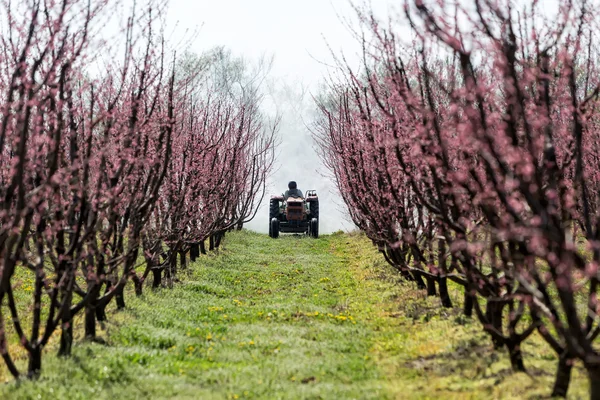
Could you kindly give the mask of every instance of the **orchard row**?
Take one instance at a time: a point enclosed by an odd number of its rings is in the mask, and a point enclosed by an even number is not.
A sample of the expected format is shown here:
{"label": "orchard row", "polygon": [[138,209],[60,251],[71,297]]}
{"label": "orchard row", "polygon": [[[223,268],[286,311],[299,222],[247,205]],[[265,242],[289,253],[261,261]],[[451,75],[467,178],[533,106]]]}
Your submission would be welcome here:
{"label": "orchard row", "polygon": [[[225,231],[240,227],[255,215],[256,204],[263,198],[265,178],[273,162],[275,126],[269,127],[259,111],[260,99],[251,79],[232,81],[214,58],[183,56],[181,61],[163,38],[158,17],[165,11],[161,1],[151,2],[132,11],[126,21],[118,21],[123,6],[119,0],[92,1],[64,0],[52,2],[38,0],[0,3],[0,17],[7,21],[0,45],[0,307],[0,354],[13,377],[38,377],[42,366],[42,352],[55,332],[60,331],[60,355],[69,356],[73,340],[73,317],[83,312],[86,338],[96,338],[96,322],[106,320],[106,305],[115,298],[118,308],[124,307],[125,285],[132,280],[139,296],[148,277],[152,276],[152,286],[170,285],[176,277],[178,255],[185,267],[186,252],[194,257],[205,251],[204,244],[208,238],[211,249],[218,246]],[[27,370],[12,356],[20,345],[28,356]],[[115,26],[119,33],[111,35],[105,26]],[[29,290],[21,283],[29,278],[33,282]]]}
{"label": "orchard row", "polygon": [[359,10],[364,53],[363,67],[356,72],[340,59],[340,77],[330,81],[328,93],[319,99],[320,117],[314,132],[323,160],[331,171],[354,222],[374,241],[387,261],[405,277],[434,295],[439,293],[441,306],[451,307],[448,279],[464,289],[464,314],[476,317],[496,348],[507,348],[513,371],[526,371],[521,346],[536,330],[556,353],[558,361],[554,395],[566,396],[573,360],[580,360],[589,374],[592,399],[600,398],[600,352],[596,340],[600,332],[598,299],[600,251],[600,71],[598,47],[598,1],[560,1],[558,12],[551,17],[540,1],[519,3],[495,1],[444,2],[406,1],[403,14],[385,25],[368,10]]}

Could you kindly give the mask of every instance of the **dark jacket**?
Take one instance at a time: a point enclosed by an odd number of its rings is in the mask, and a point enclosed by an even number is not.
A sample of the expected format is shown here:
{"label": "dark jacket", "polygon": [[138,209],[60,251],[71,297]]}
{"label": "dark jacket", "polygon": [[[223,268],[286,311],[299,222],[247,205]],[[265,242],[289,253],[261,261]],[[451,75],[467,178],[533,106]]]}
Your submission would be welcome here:
{"label": "dark jacket", "polygon": [[303,198],[304,197],[300,189],[290,189],[285,192],[284,197],[287,201],[287,198],[292,197],[299,197]]}

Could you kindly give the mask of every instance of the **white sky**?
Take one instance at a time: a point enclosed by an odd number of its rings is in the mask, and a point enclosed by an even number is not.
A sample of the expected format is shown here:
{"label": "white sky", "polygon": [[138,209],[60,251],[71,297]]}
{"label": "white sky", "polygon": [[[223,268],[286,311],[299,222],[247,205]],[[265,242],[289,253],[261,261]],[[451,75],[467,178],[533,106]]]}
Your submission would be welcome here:
{"label": "white sky", "polygon": [[[170,27],[177,25],[176,34],[183,36],[186,29],[199,32],[190,50],[201,52],[217,45],[224,45],[233,50],[234,54],[243,55],[251,59],[258,59],[263,54],[276,56],[273,75],[293,80],[299,80],[312,88],[327,70],[318,61],[331,62],[332,58],[327,42],[337,54],[341,49],[352,61],[359,60],[356,56],[360,49],[357,42],[344,24],[343,20],[356,20],[352,2],[360,6],[370,5],[383,23],[390,11],[402,13],[403,1],[399,0],[170,0],[167,22]],[[554,11],[561,0],[540,0],[542,13]],[[529,4],[532,0],[512,0],[518,5]]]}
{"label": "white sky", "polygon": [[[342,49],[349,54],[357,54],[358,44],[340,19],[353,17],[354,13],[349,0],[171,0],[167,20],[169,26],[177,25],[176,35],[181,35],[186,29],[199,31],[191,49],[199,52],[218,45],[223,45],[229,48],[236,54],[245,56],[251,59],[257,59],[263,54],[276,56],[273,68],[273,76],[286,78],[292,81],[299,80],[312,87],[325,72],[325,68],[319,61],[330,62],[332,58],[327,43],[337,52]],[[399,2],[391,0],[371,0],[375,10],[387,9],[387,4]]]}

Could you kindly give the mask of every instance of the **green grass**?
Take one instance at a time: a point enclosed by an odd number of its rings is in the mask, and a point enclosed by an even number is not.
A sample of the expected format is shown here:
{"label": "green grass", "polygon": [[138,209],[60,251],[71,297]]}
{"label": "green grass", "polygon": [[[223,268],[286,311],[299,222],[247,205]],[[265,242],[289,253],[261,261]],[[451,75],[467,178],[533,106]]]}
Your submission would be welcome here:
{"label": "green grass", "polygon": [[[452,294],[456,309],[441,310],[438,298],[426,298],[423,292],[399,281],[363,235],[333,234],[316,240],[298,236],[286,236],[276,240],[250,232],[237,232],[227,236],[224,248],[216,255],[204,256],[190,267],[173,289],[146,290],[142,298],[128,297],[128,309],[122,312],[112,311],[102,335],[109,345],[90,343],[78,339],[71,359],[57,359],[55,343],[47,349],[42,376],[37,382],[10,382],[0,386],[1,399],[165,399],[385,399],[546,398],[550,392],[556,360],[551,350],[537,336],[527,342],[523,350],[529,374],[512,374],[506,353],[493,351],[489,338],[482,332],[477,321],[470,321],[460,316],[461,295],[455,289]],[[570,391],[570,398],[588,398],[587,385],[581,366],[576,366]],[[8,376],[2,364],[0,378]]]}

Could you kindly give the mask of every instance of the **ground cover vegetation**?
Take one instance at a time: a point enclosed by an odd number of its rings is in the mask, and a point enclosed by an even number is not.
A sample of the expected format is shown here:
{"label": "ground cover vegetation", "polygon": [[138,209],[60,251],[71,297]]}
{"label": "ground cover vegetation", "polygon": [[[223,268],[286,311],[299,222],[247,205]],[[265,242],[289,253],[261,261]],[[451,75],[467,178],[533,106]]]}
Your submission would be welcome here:
{"label": "ground cover vegetation", "polygon": [[[84,341],[84,327],[76,322],[74,334],[77,343],[70,358],[57,357],[58,339],[50,342],[42,376],[37,380],[12,381],[0,387],[0,397],[12,399],[62,398],[69,399],[154,398],[201,399],[314,399],[349,398],[372,399],[490,399],[545,398],[554,377],[555,359],[553,350],[535,333],[523,346],[530,373],[512,373],[506,351],[496,352],[476,320],[465,318],[458,306],[451,309],[438,307],[439,299],[429,296],[411,283],[400,280],[396,270],[388,266],[363,234],[324,235],[317,240],[301,236],[282,236],[277,241],[260,234],[238,231],[228,234],[219,250],[188,264],[188,269],[178,274],[182,281],[170,289],[145,290],[142,297],[131,296],[126,309],[118,311],[112,302],[107,309],[108,319],[98,334],[106,343]],[[584,398],[588,392],[585,370],[581,363],[575,363],[569,398]],[[459,285],[449,284],[450,299],[457,304],[462,296]],[[11,377],[9,371],[0,368],[1,380]],[[130,284],[125,293],[135,291]]]}
{"label": "ground cover vegetation", "polygon": [[[141,296],[147,279],[152,273],[152,287],[171,286],[177,278],[177,264],[185,268],[186,252],[193,258],[206,251],[204,243],[209,240],[209,250],[218,248],[225,231],[240,227],[252,217],[264,193],[264,183],[273,161],[275,125],[269,125],[260,112],[256,76],[221,49],[205,56],[178,55],[163,37],[160,17],[165,12],[165,2],[153,1],[135,4],[129,15],[121,0],[1,1],[0,88],[0,351],[6,368],[14,378],[40,376],[43,350],[58,331],[60,335],[59,355],[71,355],[75,317],[82,315],[86,339],[97,338],[97,322],[105,323],[107,306],[114,299],[118,308],[124,308],[126,283],[134,281],[136,295]],[[113,26],[114,35],[103,27]]]}
{"label": "ground cover vegetation", "polygon": [[331,78],[328,91],[317,99],[321,117],[313,129],[323,159],[331,171],[352,218],[404,278],[440,297],[440,307],[452,307],[455,302],[449,295],[448,280],[462,287],[464,315],[476,318],[497,349],[506,348],[513,371],[529,370],[524,347],[536,331],[556,354],[556,378],[551,393],[555,396],[566,396],[574,360],[581,360],[588,374],[592,399],[600,399],[600,355],[596,340],[600,330],[597,299],[600,253],[600,217],[598,213],[599,94],[597,1],[561,1],[553,14],[544,2],[406,0],[397,15],[386,22],[378,20],[368,8],[355,8],[361,24],[355,30],[363,45],[364,62],[361,70],[354,70],[339,58],[340,74]]}

